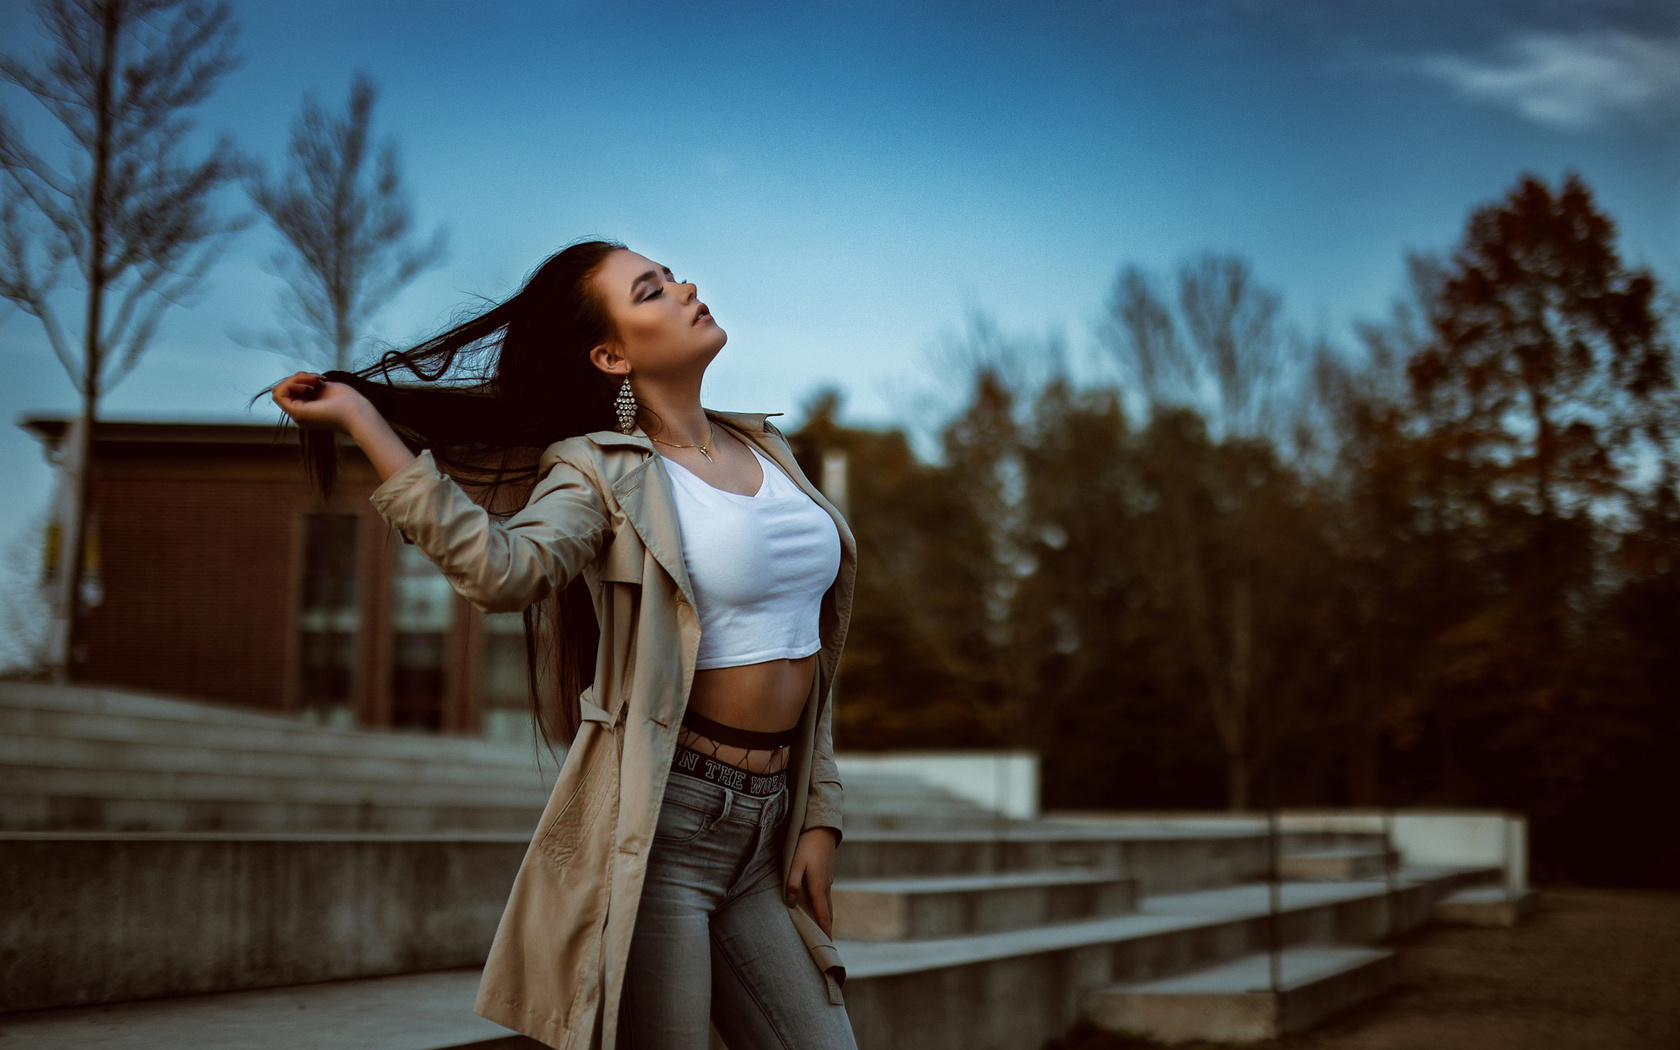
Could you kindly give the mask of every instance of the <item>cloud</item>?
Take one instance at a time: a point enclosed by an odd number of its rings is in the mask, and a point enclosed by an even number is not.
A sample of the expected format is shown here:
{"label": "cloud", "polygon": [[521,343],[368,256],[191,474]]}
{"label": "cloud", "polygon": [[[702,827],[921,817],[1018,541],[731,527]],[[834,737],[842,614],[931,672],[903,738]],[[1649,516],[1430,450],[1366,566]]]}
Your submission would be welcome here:
{"label": "cloud", "polygon": [[1441,55],[1418,60],[1423,73],[1450,85],[1467,98],[1508,106],[1537,123],[1564,128],[1585,128],[1619,115],[1649,118],[1680,113],[1680,39],[1640,36],[1621,31],[1596,31],[1570,34],[1531,32],[1510,37],[1496,61]]}

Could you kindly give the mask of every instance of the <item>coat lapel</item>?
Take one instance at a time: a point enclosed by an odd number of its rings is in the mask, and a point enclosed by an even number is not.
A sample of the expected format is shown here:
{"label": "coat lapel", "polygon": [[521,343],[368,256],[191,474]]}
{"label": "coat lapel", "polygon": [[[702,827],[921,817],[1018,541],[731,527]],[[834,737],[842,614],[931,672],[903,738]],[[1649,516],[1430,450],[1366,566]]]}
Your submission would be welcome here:
{"label": "coat lapel", "polygon": [[692,606],[694,595],[684,559],[680,529],[675,503],[668,476],[658,463],[651,442],[639,429],[630,435],[601,431],[587,436],[602,448],[629,447],[641,450],[645,457],[641,463],[627,471],[612,484],[615,496],[627,519],[645,546],[676,584],[684,599]]}

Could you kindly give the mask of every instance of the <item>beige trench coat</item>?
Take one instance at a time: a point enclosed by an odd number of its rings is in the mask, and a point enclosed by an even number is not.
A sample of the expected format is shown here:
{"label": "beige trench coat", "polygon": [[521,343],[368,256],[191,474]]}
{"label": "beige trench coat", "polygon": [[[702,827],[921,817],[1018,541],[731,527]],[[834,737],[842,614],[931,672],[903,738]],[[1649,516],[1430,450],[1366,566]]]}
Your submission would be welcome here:
{"label": "beige trench coat", "polygon": [[[583,695],[581,724],[514,882],[487,960],[475,1006],[476,1013],[562,1050],[615,1046],[620,994],[651,841],[695,668],[700,632],[669,479],[641,430],[629,435],[599,431],[555,443],[540,458],[541,475],[524,510],[498,525],[423,453],[384,482],[370,498],[384,518],[438,566],[457,591],[483,612],[520,610],[582,574],[591,592],[601,633],[594,684]],[[830,692],[848,625],[855,575],[855,542],[844,520],[800,471],[785,439],[764,415],[708,412],[775,462],[836,522],[843,552],[838,576],[821,601],[818,669],[788,768],[792,815],[781,853],[785,881],[799,834],[813,827],[841,828],[842,790],[832,752]],[[835,948],[810,914],[808,897],[788,911],[826,982],[831,1003],[840,1003],[845,971]]]}

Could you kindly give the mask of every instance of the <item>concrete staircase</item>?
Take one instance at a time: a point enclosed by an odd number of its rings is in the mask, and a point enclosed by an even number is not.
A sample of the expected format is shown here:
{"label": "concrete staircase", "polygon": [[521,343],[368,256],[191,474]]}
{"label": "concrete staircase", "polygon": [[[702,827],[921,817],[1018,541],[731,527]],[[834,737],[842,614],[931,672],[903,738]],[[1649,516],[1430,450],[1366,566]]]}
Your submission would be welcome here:
{"label": "concrete staircase", "polygon": [[348,832],[527,831],[535,825],[559,767],[546,752],[480,740],[313,726],[283,717],[122,691],[0,682],[0,830]]}
{"label": "concrete staircase", "polygon": [[[1428,920],[1434,901],[1456,889],[1499,877],[1495,867],[1405,867],[1382,879],[1286,881],[1280,884],[1275,919],[1268,885],[1254,881],[1266,871],[1268,844],[1258,820],[1246,828],[1189,820],[1168,824],[1116,821],[1106,825],[1034,823],[984,841],[958,835],[912,838],[877,834],[846,845],[838,859],[845,874],[920,867],[924,873],[903,880],[928,884],[980,864],[1025,881],[1064,871],[1108,870],[1141,894],[1128,909],[1117,892],[1102,912],[1037,916],[1012,926],[971,924],[903,935],[905,923],[881,923],[873,937],[855,933],[838,944],[848,966],[847,1000],[861,1047],[1038,1047],[1084,1017],[1120,1030],[1163,1038],[1226,1038],[1245,1030],[1229,1018],[1259,1014],[1246,1038],[1268,1038],[1310,1023],[1386,987],[1395,971],[1389,953],[1372,946]],[[1284,837],[1287,852],[1369,851],[1381,843],[1347,843],[1348,836],[1292,833]],[[1253,989],[1255,968],[1269,978],[1268,948],[1274,935],[1282,951],[1283,996],[1271,997],[1269,982]],[[1156,1017],[1189,1017],[1174,1027]]]}
{"label": "concrete staircase", "polygon": [[[483,742],[315,728],[276,718],[128,694],[0,685],[0,889],[0,1040],[33,1047],[112,1046],[538,1047],[470,1013],[478,970],[554,772],[536,768],[529,749]],[[1378,943],[1429,920],[1437,903],[1498,881],[1502,870],[1489,863],[1421,863],[1392,849],[1381,823],[1316,818],[1283,822],[1278,910],[1263,880],[1271,854],[1264,820],[1221,817],[1012,820],[902,773],[847,778],[847,835],[836,859],[836,940],[849,972],[845,994],[860,1047],[1038,1048],[1082,1019],[1172,1039],[1172,1017],[1218,1015],[1232,1034],[1289,1031],[1385,987],[1394,965]],[[1281,995],[1271,995],[1269,945],[1280,945]]]}
{"label": "concrete staircase", "polygon": [[[125,691],[0,682],[0,830],[335,832],[516,832],[529,835],[546,801],[565,752],[478,739],[324,727],[277,716]],[[847,784],[848,819],[860,827],[985,826],[997,822],[992,812],[912,776],[879,774]]]}

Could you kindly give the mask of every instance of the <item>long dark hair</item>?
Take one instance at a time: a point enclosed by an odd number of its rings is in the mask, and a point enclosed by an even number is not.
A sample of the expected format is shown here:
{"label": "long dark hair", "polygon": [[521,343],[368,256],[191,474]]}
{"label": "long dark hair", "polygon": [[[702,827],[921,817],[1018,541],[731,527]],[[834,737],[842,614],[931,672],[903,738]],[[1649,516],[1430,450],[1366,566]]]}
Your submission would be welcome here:
{"label": "long dark hair", "polygon": [[[538,455],[549,445],[566,437],[614,428],[616,385],[589,361],[590,349],[614,337],[611,319],[590,281],[606,258],[624,246],[613,241],[591,240],[572,244],[544,261],[513,296],[410,349],[385,351],[375,364],[355,372],[329,371],[324,378],[352,386],[369,400],[412,450],[430,449],[436,462],[483,505],[514,510],[497,496],[509,489],[521,505],[538,478]],[[599,632],[589,592],[581,579],[524,611],[526,663],[534,733],[549,744],[571,742],[579,725],[579,693],[593,681]],[[332,431],[299,429],[306,469],[323,496],[329,496],[337,476],[337,443]],[[553,689],[553,703],[544,703],[543,692]]]}

